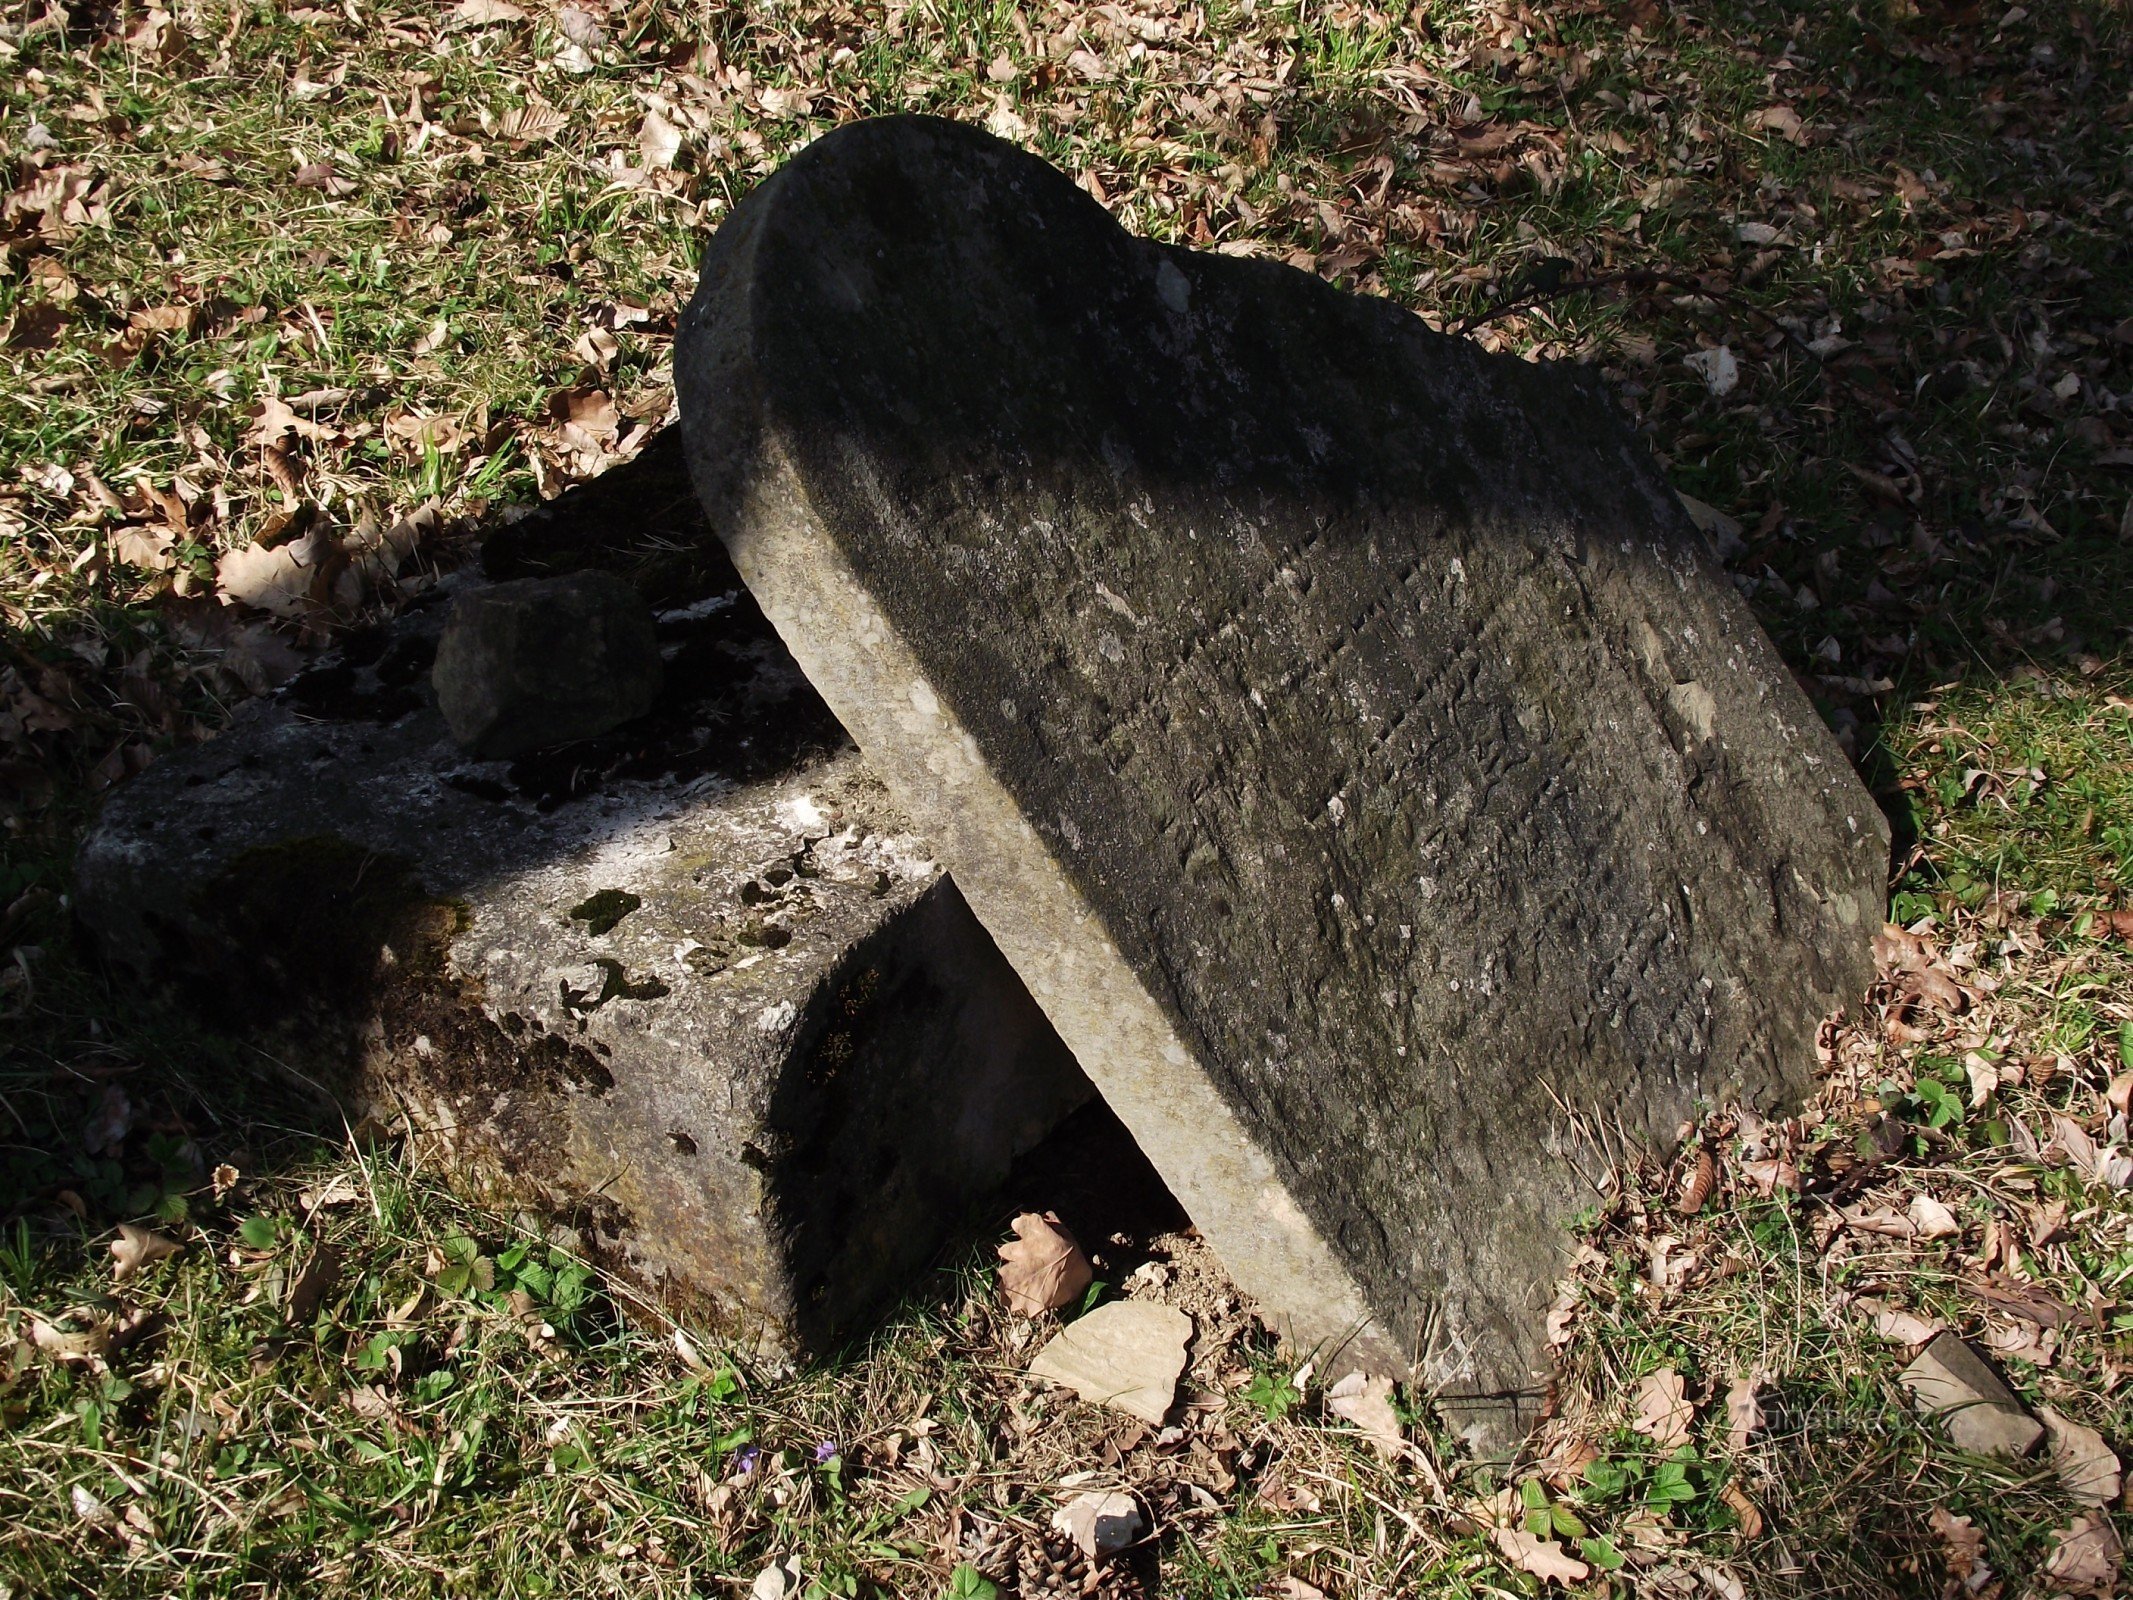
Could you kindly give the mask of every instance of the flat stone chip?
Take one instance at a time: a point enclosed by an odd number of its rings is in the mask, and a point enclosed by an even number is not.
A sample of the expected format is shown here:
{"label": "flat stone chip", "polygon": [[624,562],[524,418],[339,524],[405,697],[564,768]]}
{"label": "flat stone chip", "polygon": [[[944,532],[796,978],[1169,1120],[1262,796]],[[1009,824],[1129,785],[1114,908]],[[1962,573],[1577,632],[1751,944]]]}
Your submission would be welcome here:
{"label": "flat stone chip", "polygon": [[1328,1362],[1424,1379],[1473,1436],[1504,1437],[1533,1385],[1567,1218],[1615,1133],[1664,1143],[1702,1106],[1737,1096],[1768,1107],[1802,1086],[1818,1022],[1865,988],[1888,864],[1885,823],[1601,387],[1581,370],[1487,355],[1384,301],[1348,296],[1290,268],[1137,241],[1062,174],[979,131],[928,118],[854,123],[815,142],[745,200],[713,239],[679,338],[677,374],[691,466],[714,527],[801,666],[947,861],[971,906],[1238,1280],[1290,1337]]}
{"label": "flat stone chip", "polygon": [[1172,1404],[1192,1330],[1191,1318],[1175,1307],[1131,1299],[1098,1306],[1070,1324],[1043,1347],[1030,1365],[1029,1374],[1073,1389],[1085,1401],[1118,1410],[1159,1427]]}

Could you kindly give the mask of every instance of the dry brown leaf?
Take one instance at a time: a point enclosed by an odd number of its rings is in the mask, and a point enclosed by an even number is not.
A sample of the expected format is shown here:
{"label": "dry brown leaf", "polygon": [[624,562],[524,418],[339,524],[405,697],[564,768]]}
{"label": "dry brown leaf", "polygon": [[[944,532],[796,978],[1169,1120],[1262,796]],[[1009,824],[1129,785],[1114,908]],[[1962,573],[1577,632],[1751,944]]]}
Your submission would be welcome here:
{"label": "dry brown leaf", "polygon": [[172,549],[175,541],[168,529],[147,527],[137,524],[128,524],[113,531],[110,537],[110,551],[117,561],[144,571],[168,571],[177,564]]}
{"label": "dry brown leaf", "polygon": [[1907,1239],[1917,1236],[1916,1226],[1907,1215],[1885,1205],[1869,1207],[1858,1207],[1847,1210],[1838,1207],[1838,1215],[1847,1226],[1855,1231],[1882,1236]]}
{"label": "dry brown leaf", "polygon": [[1739,1170],[1756,1188],[1760,1196],[1768,1197],[1781,1189],[1796,1193],[1802,1190],[1802,1181],[1797,1166],[1781,1158],[1742,1162]]}
{"label": "dry brown leaf", "polygon": [[1500,1553],[1516,1567],[1535,1577],[1568,1585],[1581,1582],[1590,1574],[1590,1567],[1584,1562],[1569,1555],[1559,1541],[1541,1538],[1520,1527],[1500,1527],[1490,1535]]}
{"label": "dry brown leaf", "polygon": [[2053,1329],[2040,1329],[2024,1322],[2009,1324],[1988,1324],[1983,1331],[1981,1343],[2001,1359],[2018,1359],[2039,1367],[2054,1365],[2060,1335]]}
{"label": "dry brown leaf", "polygon": [[587,51],[598,51],[609,43],[609,32],[598,14],[581,6],[566,4],[557,8],[556,19],[558,30],[572,43]]}
{"label": "dry brown leaf", "polygon": [[120,1237],[109,1246],[115,1263],[113,1277],[116,1283],[126,1282],[152,1263],[179,1254],[183,1248],[178,1242],[162,1234],[130,1224],[121,1224],[119,1228]]}
{"label": "dry brown leaf", "polygon": [[1943,1555],[1950,1577],[1961,1583],[1968,1592],[1975,1593],[1990,1581],[1991,1573],[1984,1561],[1984,1537],[1982,1531],[1974,1527],[1970,1518],[1951,1514],[1944,1507],[1934,1506],[1929,1517],[1929,1524],[1942,1543]]}
{"label": "dry brown leaf", "polygon": [[2040,1247],[2053,1241],[2063,1233],[2069,1210],[2067,1201],[2057,1200],[2037,1208],[2028,1213],[2027,1234],[2031,1247]]}
{"label": "dry brown leaf", "polygon": [[618,426],[619,416],[612,397],[602,388],[580,388],[555,392],[549,400],[550,414],[559,422],[579,429],[594,440],[611,441]]}
{"label": "dry brown leaf", "polygon": [[55,1361],[100,1366],[113,1347],[111,1327],[100,1321],[83,1331],[65,1330],[33,1313],[30,1320],[30,1341],[34,1347]]}
{"label": "dry brown leaf", "polygon": [[314,442],[337,441],[340,437],[339,431],[303,416],[277,396],[270,395],[261,397],[254,411],[254,421],[248,437],[260,447],[276,445],[290,433]]}
{"label": "dry brown leaf", "polygon": [[1146,1527],[1145,1517],[1131,1495],[1118,1492],[1093,1491],[1077,1496],[1056,1511],[1050,1521],[1053,1529],[1069,1538],[1092,1561],[1103,1559],[1137,1541]]}
{"label": "dry brown leaf", "polygon": [[2106,1511],[2092,1509],[2055,1533],[2041,1575],[2056,1586],[2056,1592],[2105,1600],[2115,1592],[2122,1556],[2122,1544]]}
{"label": "dry brown leaf", "polygon": [[1720,1500],[1734,1511],[1740,1523],[1741,1538],[1752,1540],[1760,1536],[1763,1528],[1763,1519],[1759,1508],[1736,1482],[1728,1481],[1720,1492]]}
{"label": "dry brown leaf", "polygon": [[48,303],[21,307],[0,332],[0,343],[11,349],[29,351],[49,350],[55,347],[67,322],[67,316],[62,308]]}
{"label": "dry brown leaf", "polygon": [[2081,1125],[2063,1114],[2053,1114],[2053,1142],[2064,1155],[2067,1162],[2089,1182],[2116,1189],[2124,1189],[2133,1185],[2133,1157],[2114,1146],[2099,1147]]}
{"label": "dry brown leaf", "polygon": [[452,13],[452,21],[461,26],[474,27],[525,20],[527,13],[509,0],[461,0]]}
{"label": "dry brown leaf", "polygon": [[339,172],[330,159],[300,165],[293,174],[292,181],[298,187],[313,188],[335,197],[344,196],[354,192],[357,187],[356,183]]}
{"label": "dry brown leaf", "polygon": [[2066,1492],[2080,1505],[2103,1506],[2119,1498],[2122,1482],[2121,1463],[2098,1431],[2065,1418],[2049,1406],[2039,1406],[2036,1413],[2048,1431],[2052,1462]]}
{"label": "dry brown leaf", "polygon": [[226,603],[232,601],[285,617],[299,616],[311,610],[324,599],[323,566],[333,553],[330,543],[316,528],[299,539],[271,548],[256,543],[224,554],[216,563],[217,584]]}
{"label": "dry brown leaf", "polygon": [[1907,1208],[1906,1218],[1915,1230],[1918,1237],[1930,1239],[1959,1236],[1962,1230],[1960,1222],[1950,1208],[1941,1202],[1920,1192],[1912,1197]]}
{"label": "dry brown leaf", "polygon": [[496,133],[508,141],[527,144],[543,142],[552,138],[567,124],[568,119],[562,112],[541,100],[533,99],[524,106],[506,113],[497,120]]}
{"label": "dry brown leaf", "polygon": [[1743,1451],[1764,1421],[1758,1398],[1759,1383],[1757,1373],[1735,1378],[1729,1385],[1725,1399],[1728,1448],[1736,1452]]}
{"label": "dry brown leaf", "polygon": [[1638,1383],[1635,1397],[1636,1415],[1631,1422],[1634,1430],[1651,1438],[1659,1449],[1670,1451],[1688,1442],[1696,1408],[1687,1398],[1684,1380],[1671,1368],[1662,1368],[1644,1377]]}
{"label": "dry brown leaf", "polygon": [[1880,1337],[1902,1345],[1922,1345],[1946,1330],[1946,1324],[1941,1319],[1920,1317],[1902,1309],[1881,1305],[1877,1302],[1867,1306],[1873,1311],[1875,1332]]}
{"label": "dry brown leaf", "polygon": [[1390,1378],[1351,1372],[1326,1391],[1326,1407],[1361,1430],[1378,1453],[1387,1460],[1397,1460],[1409,1452],[1404,1432],[1392,1403],[1394,1384]]}
{"label": "dry brown leaf", "polygon": [[1934,957],[1933,948],[1921,937],[1893,923],[1887,923],[1872,939],[1872,951],[1877,967],[1884,973],[1916,971],[1932,963]]}
{"label": "dry brown leaf", "polygon": [[1011,1223],[1017,1239],[997,1247],[1001,1260],[1000,1285],[1011,1309],[1020,1315],[1033,1316],[1068,1305],[1077,1300],[1093,1280],[1093,1270],[1082,1250],[1054,1213],[1017,1215]]}
{"label": "dry brown leaf", "polygon": [[339,1281],[343,1250],[338,1245],[325,1243],[318,1246],[289,1289],[286,1311],[287,1321],[298,1325],[310,1322]]}
{"label": "dry brown leaf", "polygon": [[758,91],[758,102],[765,115],[782,118],[804,118],[813,112],[813,101],[803,90],[787,90],[772,87]]}
{"label": "dry brown leaf", "polygon": [[1749,126],[1773,132],[1797,144],[1805,144],[1806,138],[1803,120],[1791,106],[1780,103],[1762,109],[1749,119]]}
{"label": "dry brown leaf", "polygon": [[352,1205],[362,1198],[362,1192],[347,1174],[337,1174],[324,1185],[304,1189],[299,1196],[299,1204],[308,1223],[320,1211]]}
{"label": "dry brown leaf", "polygon": [[1698,1151],[1695,1161],[1684,1178],[1677,1204],[1678,1211],[1685,1215],[1693,1215],[1700,1211],[1712,1194],[1717,1178],[1717,1165],[1709,1150]]}
{"label": "dry brown leaf", "polygon": [[647,111],[639,130],[637,141],[639,150],[647,169],[669,169],[677,164],[685,139],[684,132],[656,110]]}

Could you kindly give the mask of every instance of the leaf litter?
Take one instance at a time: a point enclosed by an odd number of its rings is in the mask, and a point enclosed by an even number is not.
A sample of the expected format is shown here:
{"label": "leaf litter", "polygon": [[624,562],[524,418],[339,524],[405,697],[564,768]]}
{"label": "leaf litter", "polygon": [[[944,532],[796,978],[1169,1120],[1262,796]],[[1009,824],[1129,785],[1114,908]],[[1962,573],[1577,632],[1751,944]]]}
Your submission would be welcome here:
{"label": "leaf litter", "polygon": [[[24,296],[7,333],[46,364],[18,368],[19,390],[99,434],[118,418],[107,460],[33,443],[13,412],[19,474],[0,474],[0,521],[22,562],[5,576],[10,624],[35,660],[0,662],[0,761],[34,794],[36,773],[123,772],[259,691],[371,608],[394,606],[424,583],[484,494],[471,485],[513,444],[513,494],[528,499],[605,468],[664,412],[656,373],[692,239],[796,141],[854,110],[931,105],[997,123],[1062,159],[1135,228],[1207,247],[1290,261],[1448,322],[1542,278],[1562,283],[1650,259],[1660,243],[1695,262],[1694,282],[1578,290],[1478,325],[1491,348],[1572,352],[1602,364],[1836,727],[1861,753],[1884,737],[1921,849],[1902,878],[1886,976],[1828,1041],[1824,1093],[1808,1116],[1754,1133],[1712,1122],[1710,1190],[1688,1207],[1701,1164],[1652,1187],[1634,1172],[1594,1235],[1603,1261],[1627,1249],[1636,1286],[1626,1300],[1583,1266],[1561,1314],[1561,1343],[1594,1406],[1632,1404],[1635,1386],[1599,1361],[1626,1317],[1667,1326],[1748,1288],[1783,1294],[1787,1275],[1731,1228],[1757,1204],[1758,1226],[1797,1236],[1806,1271],[1845,1279],[1856,1298],[1801,1310],[1837,1360],[1885,1378],[1899,1360],[1843,1343],[1856,1330],[1907,1346],[1948,1329],[2003,1352],[2011,1378],[2101,1439],[2126,1435],[2102,1332],[2124,1310],[2084,1261],[2125,1249],[2123,871],[2011,863],[1962,881],[1985,824],[2104,780],[2051,838],[2026,825],[2013,836],[2040,861],[2123,826],[2107,756],[2089,770],[2052,766],[1969,709],[1959,682],[1975,649],[2015,674],[1997,703],[2074,707],[2122,740],[2127,684],[2115,634],[2081,615],[2077,557],[2133,519],[2122,411],[2126,316],[2083,275],[2096,237],[2118,238],[2108,184],[2057,183],[2080,171],[2092,125],[2063,113],[2109,81],[2125,40],[2085,16],[1928,14],[1894,5],[1850,33],[1840,20],[1471,7],[1428,31],[1388,14],[1262,6],[1242,24],[1129,8],[1024,10],[1015,26],[921,45],[917,16],[864,13],[863,35],[825,10],[700,38],[654,14],[470,0],[438,16],[389,9],[365,20],[423,61],[386,90],[398,163],[355,156],[356,138],[321,138],[271,173],[221,133],[162,141],[113,108],[97,49],[173,103],[162,122],[218,115],[155,75],[181,61],[236,68],[249,41],[151,10],[115,46],[31,24],[5,41],[58,91],[22,109],[0,249]],[[651,240],[671,261],[619,286],[646,302],[669,297],[656,330],[569,351],[588,324],[574,315],[491,445],[487,429],[456,450],[428,420],[472,417],[448,376],[461,351],[443,342],[414,355],[444,376],[396,369],[383,396],[362,361],[403,358],[442,317],[444,279],[408,292],[408,261],[475,243],[557,287],[630,270],[598,250],[535,260],[548,241],[494,229],[524,173],[636,172],[608,237]],[[343,306],[218,303],[192,262],[99,255],[151,185],[272,205],[302,166],[321,169],[296,199],[372,216],[390,243],[405,332],[372,335]],[[1993,136],[1978,146],[2005,169],[1983,186],[1887,114],[1896,75],[1922,68],[1995,91],[1964,99]],[[368,41],[335,12],[288,21],[316,43],[289,98],[323,116],[354,100]],[[81,1372],[119,1354],[132,1309],[53,1312],[25,1324],[39,1355]],[[1800,1464],[1756,1491],[1794,1548],[1821,1512]],[[1622,207],[1548,237],[1576,181],[1619,183]],[[642,39],[642,70],[611,101],[577,68]],[[1955,1513],[1998,1528],[2046,1514],[2035,1498],[1951,1500]],[[141,658],[89,621],[115,603],[151,620]],[[900,74],[886,102],[853,65],[879,39]],[[255,365],[243,343],[268,336],[310,393]],[[1814,1367],[1794,1331],[1770,1406]],[[1777,1471],[1781,1430],[1751,1437],[1744,1472]],[[2093,1581],[2093,1525],[2052,1548]],[[1620,1517],[1660,1551],[1676,1513]],[[137,1160],[144,1134],[114,1125],[101,1148]],[[1656,1351],[1702,1385],[1694,1341]],[[1367,1523],[1340,1560],[1376,1559]]]}

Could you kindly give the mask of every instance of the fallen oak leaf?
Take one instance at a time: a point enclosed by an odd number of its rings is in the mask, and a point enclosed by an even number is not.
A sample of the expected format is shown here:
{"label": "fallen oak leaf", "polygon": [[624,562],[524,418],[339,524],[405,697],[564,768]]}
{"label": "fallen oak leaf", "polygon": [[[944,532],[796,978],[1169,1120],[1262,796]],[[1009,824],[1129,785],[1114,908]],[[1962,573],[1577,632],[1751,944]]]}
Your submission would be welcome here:
{"label": "fallen oak leaf", "polygon": [[1053,1529],[1070,1539],[1090,1561],[1099,1561],[1135,1542],[1146,1528],[1146,1521],[1133,1496],[1117,1492],[1094,1491],[1082,1494],[1058,1509],[1050,1520]]}
{"label": "fallen oak leaf", "polygon": [[1631,1424],[1634,1430],[1651,1438],[1659,1449],[1670,1451],[1689,1441],[1696,1407],[1687,1399],[1685,1381],[1672,1368],[1661,1368],[1639,1380],[1635,1397],[1636,1414]]}
{"label": "fallen oak leaf", "polygon": [[2038,1406],[2037,1415],[2046,1426],[2054,1468],[2068,1495],[2081,1505],[2105,1506],[2119,1497],[2122,1484],[2121,1462],[2098,1431],[2066,1418],[2049,1406]]}
{"label": "fallen oak leaf", "polygon": [[1888,1306],[1878,1301],[1860,1301],[1861,1307],[1873,1313],[1875,1333],[1882,1338],[1901,1345],[1923,1345],[1946,1330],[1946,1323],[1938,1318],[1921,1317],[1902,1309]]}
{"label": "fallen oak leaf", "polygon": [[2073,1119],[2061,1113],[2054,1113],[2053,1118],[2053,1143],[2063,1154],[2066,1161],[2089,1182],[2115,1189],[2123,1189],[2133,1184],[2133,1157],[2113,1146],[2099,1147],[2093,1138]]}
{"label": "fallen oak leaf", "polygon": [[638,148],[648,169],[672,169],[678,162],[685,140],[684,132],[656,110],[646,112],[638,133]]}
{"label": "fallen oak leaf", "polygon": [[115,529],[110,536],[111,554],[117,562],[145,571],[169,571],[177,564],[172,552],[175,541],[168,528],[152,528],[138,524],[128,524]]}
{"label": "fallen oak leaf", "polygon": [[1500,1553],[1515,1566],[1534,1577],[1567,1585],[1580,1582],[1589,1576],[1591,1569],[1585,1562],[1569,1555],[1558,1541],[1539,1537],[1520,1527],[1500,1527],[1492,1531],[1491,1538]]}
{"label": "fallen oak leaf", "polygon": [[120,1237],[111,1243],[110,1250],[115,1262],[113,1277],[116,1283],[126,1282],[152,1263],[179,1254],[183,1247],[176,1241],[162,1234],[130,1224],[121,1224],[119,1228]]}
{"label": "fallen oak leaf", "polygon": [[258,542],[226,553],[217,560],[216,578],[224,603],[237,602],[284,617],[300,616],[320,605],[329,591],[330,575],[325,569],[340,552],[320,529],[313,527],[299,538],[270,547]]}
{"label": "fallen oak leaf", "polygon": [[1360,1429],[1380,1456],[1389,1461],[1397,1460],[1408,1453],[1409,1447],[1392,1400],[1395,1385],[1389,1377],[1367,1376],[1359,1371],[1347,1374],[1325,1392],[1326,1408]]}
{"label": "fallen oak leaf", "polygon": [[112,1329],[101,1321],[82,1331],[64,1329],[32,1312],[30,1323],[30,1341],[33,1346],[55,1361],[68,1364],[83,1364],[100,1367],[113,1348]]}
{"label": "fallen oak leaf", "polygon": [[1950,1208],[1941,1202],[1923,1193],[1913,1195],[1906,1212],[1906,1219],[1915,1230],[1918,1237],[1930,1239],[1960,1236],[1962,1230],[1960,1222]]}
{"label": "fallen oak leaf", "polygon": [[1030,1317],[1070,1304],[1081,1296],[1095,1276],[1084,1252],[1054,1213],[1027,1212],[1014,1217],[1012,1224],[1016,1239],[997,1248],[1001,1260],[1000,1285],[1012,1311]]}
{"label": "fallen oak leaf", "polygon": [[[283,438],[292,433],[301,438],[317,442],[336,441],[340,436],[337,430],[319,424],[301,415],[291,404],[274,395],[261,396],[253,412],[253,425],[249,432],[252,443],[261,447],[278,446]],[[298,396],[297,404],[309,397]]]}
{"label": "fallen oak leaf", "polygon": [[1936,1505],[1929,1514],[1929,1524],[1942,1543],[1944,1560],[1951,1578],[1957,1581],[1969,1593],[1976,1593],[1990,1581],[1992,1574],[1984,1559],[1984,1535],[1968,1517],[1955,1515]]}
{"label": "fallen oak leaf", "polygon": [[316,189],[335,198],[354,193],[357,187],[354,181],[340,174],[331,159],[303,164],[296,168],[291,179],[295,186]]}
{"label": "fallen oak leaf", "polygon": [[501,116],[496,123],[496,134],[509,141],[525,144],[540,143],[551,139],[567,125],[568,119],[565,114],[543,101],[535,99]]}
{"label": "fallen oak leaf", "polygon": [[1796,1165],[1789,1161],[1774,1158],[1740,1163],[1739,1170],[1756,1188],[1761,1197],[1769,1197],[1781,1189],[1797,1194],[1803,1189],[1802,1178]]}
{"label": "fallen oak leaf", "polygon": [[475,27],[526,20],[527,12],[509,0],[460,0],[460,4],[453,9],[450,20],[460,26]]}
{"label": "fallen oak leaf", "polygon": [[1727,1426],[1726,1440],[1728,1448],[1737,1453],[1746,1449],[1753,1435],[1764,1423],[1758,1396],[1760,1374],[1751,1373],[1734,1379],[1729,1386],[1725,1399]]}
{"label": "fallen oak leaf", "polygon": [[2122,1543],[2107,1513],[2099,1509],[2087,1512],[2062,1529],[2055,1530],[2041,1575],[2057,1587],[2057,1592],[2105,1600],[2115,1592],[2123,1553]]}
{"label": "fallen oak leaf", "polygon": [[1807,139],[1804,123],[1797,111],[1789,105],[1779,103],[1764,108],[1749,119],[1749,127],[1773,132],[1796,144],[1804,144]]}

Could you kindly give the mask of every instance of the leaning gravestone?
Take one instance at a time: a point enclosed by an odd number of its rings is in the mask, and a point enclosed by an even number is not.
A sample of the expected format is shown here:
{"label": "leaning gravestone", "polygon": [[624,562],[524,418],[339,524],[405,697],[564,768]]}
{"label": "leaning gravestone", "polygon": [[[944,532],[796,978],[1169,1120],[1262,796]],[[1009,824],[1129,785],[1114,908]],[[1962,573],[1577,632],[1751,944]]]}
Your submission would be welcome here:
{"label": "leaning gravestone", "polygon": [[[472,574],[244,712],[215,740],[163,758],[115,793],[81,848],[76,887],[82,918],[114,963],[182,995],[334,1098],[352,1121],[407,1133],[417,1153],[477,1199],[566,1225],[596,1262],[652,1301],[699,1315],[737,1343],[786,1352],[825,1347],[913,1277],[1026,1150],[1087,1098],[1088,1085],[934,859],[794,666],[722,557],[670,576],[657,638],[665,687],[628,725],[506,761],[461,751],[428,685],[452,599],[480,633],[446,681],[487,670],[514,693],[468,685],[467,702],[522,724],[519,690],[599,710],[590,686],[543,683],[556,660],[593,677],[600,653],[484,617],[577,610],[603,583],[557,573],[592,552],[616,559],[707,542],[671,440],[492,539],[484,557],[501,585]],[[611,594],[603,638],[654,627]],[[635,648],[611,651],[628,699],[645,676]],[[678,490],[677,516],[661,516],[663,484]]]}
{"label": "leaning gravestone", "polygon": [[1420,1377],[1471,1436],[1504,1440],[1534,1387],[1543,1317],[1596,1130],[1664,1143],[1707,1102],[1778,1102],[1801,1087],[1818,1022],[1865,987],[1888,845],[1883,820],[1598,385],[1582,371],[1497,357],[1288,268],[1134,240],[1059,172],[987,135],[939,120],[894,117],[827,134],[749,196],[714,238],[679,338],[677,377],[692,467],[715,529],[798,662],[941,852],[981,921],[1243,1286],[1293,1339],[1337,1365]]}

